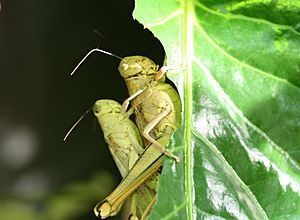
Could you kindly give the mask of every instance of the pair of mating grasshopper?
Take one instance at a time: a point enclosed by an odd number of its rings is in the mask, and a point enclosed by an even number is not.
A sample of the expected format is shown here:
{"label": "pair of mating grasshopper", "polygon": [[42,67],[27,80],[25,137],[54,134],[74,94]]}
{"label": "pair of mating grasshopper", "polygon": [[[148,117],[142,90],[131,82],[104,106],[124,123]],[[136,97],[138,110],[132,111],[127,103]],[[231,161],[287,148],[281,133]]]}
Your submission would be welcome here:
{"label": "pair of mating grasshopper", "polygon": [[[93,49],[86,57],[92,52],[96,51],[108,54],[121,59],[119,66],[119,71],[126,83],[130,97],[121,105],[117,102],[112,100],[98,100],[93,107],[93,111],[103,131],[105,139],[120,172],[123,178],[122,182],[118,185],[114,191],[94,208],[95,215],[103,219],[118,214],[126,198],[131,195],[131,210],[130,219],[144,219],[149,212],[155,201],[156,187],[157,178],[163,162],[163,155],[166,155],[178,161],[180,160],[165,148],[176,129],[180,126],[181,112],[181,104],[179,96],[175,89],[170,85],[165,83],[165,74],[167,68],[163,67],[159,70],[157,65],[151,60],[145,57],[139,56],[133,56],[122,58],[99,49]],[[137,126],[128,118],[133,113],[135,114]],[[127,111],[128,107],[131,102],[131,108]]]}

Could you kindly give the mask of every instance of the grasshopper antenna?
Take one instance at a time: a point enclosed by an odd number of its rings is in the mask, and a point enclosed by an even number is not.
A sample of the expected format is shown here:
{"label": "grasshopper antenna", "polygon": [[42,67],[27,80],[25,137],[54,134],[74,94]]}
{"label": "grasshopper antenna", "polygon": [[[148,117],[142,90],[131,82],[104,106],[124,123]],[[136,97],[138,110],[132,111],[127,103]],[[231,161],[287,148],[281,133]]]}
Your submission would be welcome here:
{"label": "grasshopper antenna", "polygon": [[91,106],[87,111],[86,109],[86,111],[74,124],[69,130],[63,139],[63,141],[67,141],[66,140],[71,133],[80,122],[89,112],[92,108]]}
{"label": "grasshopper antenna", "polygon": [[100,49],[96,48],[94,49],[93,49],[86,54],[85,56],[78,64],[71,73],[70,75],[73,75],[74,73],[79,67],[86,59],[89,55],[95,52],[98,52],[106,54],[121,60],[124,59],[114,54],[107,51]]}
{"label": "grasshopper antenna", "polygon": [[112,46],[110,42],[101,32],[96,29],[93,30],[93,31],[97,36],[103,40],[105,44],[109,46],[111,49],[111,45]]}

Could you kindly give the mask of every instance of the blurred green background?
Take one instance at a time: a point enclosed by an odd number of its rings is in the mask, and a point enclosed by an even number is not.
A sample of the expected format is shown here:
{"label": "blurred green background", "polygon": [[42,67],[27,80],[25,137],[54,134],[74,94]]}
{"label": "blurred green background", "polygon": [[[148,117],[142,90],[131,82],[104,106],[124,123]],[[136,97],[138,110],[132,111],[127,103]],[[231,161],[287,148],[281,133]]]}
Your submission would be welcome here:
{"label": "blurred green background", "polygon": [[[62,220],[75,219],[95,219],[92,210],[95,204],[109,194],[120,180],[120,176],[105,144],[100,130],[93,115],[89,113],[64,143],[62,139],[76,120],[98,99],[110,98],[122,102],[127,96],[126,87],[117,70],[119,60],[102,54],[94,54],[81,66],[73,77],[69,76],[70,72],[90,49],[97,47],[110,51],[122,57],[130,55],[143,55],[153,59],[156,63],[161,64],[164,57],[163,48],[157,39],[132,18],[133,1],[117,0],[113,1],[93,0],[85,2],[77,0],[69,1],[10,0],[1,2],[0,21],[0,166],[0,219],[12,220],[19,219],[25,220],[46,219]],[[95,29],[101,34],[95,34]]]}

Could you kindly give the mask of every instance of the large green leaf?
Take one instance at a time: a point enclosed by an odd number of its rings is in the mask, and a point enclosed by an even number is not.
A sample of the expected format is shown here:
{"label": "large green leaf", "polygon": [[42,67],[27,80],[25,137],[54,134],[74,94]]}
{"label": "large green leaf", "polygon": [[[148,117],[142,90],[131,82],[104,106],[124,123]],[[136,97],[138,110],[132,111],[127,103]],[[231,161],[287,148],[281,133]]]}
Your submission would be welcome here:
{"label": "large green leaf", "polygon": [[297,31],[300,15],[300,1],[279,1],[195,0],[136,0],[135,5],[134,17],[151,30],[162,43],[167,55],[168,65],[177,67],[184,66],[184,71],[175,71],[168,75],[176,84],[182,98],[184,111],[181,129],[175,134],[170,146],[181,158],[181,162],[177,164],[170,159],[166,159],[160,182],[157,202],[149,219],[300,219],[300,74],[300,35]]}

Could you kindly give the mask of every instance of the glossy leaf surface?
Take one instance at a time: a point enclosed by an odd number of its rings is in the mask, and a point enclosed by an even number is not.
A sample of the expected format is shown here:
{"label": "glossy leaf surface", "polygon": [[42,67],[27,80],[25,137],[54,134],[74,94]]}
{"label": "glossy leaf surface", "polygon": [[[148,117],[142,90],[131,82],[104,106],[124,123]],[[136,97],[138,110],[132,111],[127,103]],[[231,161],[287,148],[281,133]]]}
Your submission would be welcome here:
{"label": "glossy leaf surface", "polygon": [[166,52],[168,66],[175,67],[176,71],[170,71],[168,75],[176,84],[182,99],[184,112],[181,129],[174,135],[169,147],[180,156],[181,162],[177,164],[171,160],[166,159],[160,182],[157,202],[149,219],[300,219],[300,213],[300,52],[300,42],[299,25],[300,3],[296,1],[243,1],[187,0],[183,1],[169,0],[136,0],[134,16],[162,42]]}

